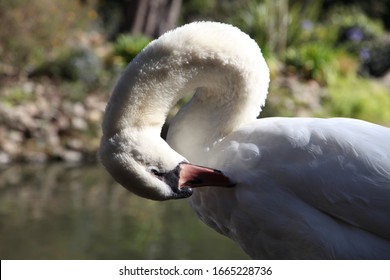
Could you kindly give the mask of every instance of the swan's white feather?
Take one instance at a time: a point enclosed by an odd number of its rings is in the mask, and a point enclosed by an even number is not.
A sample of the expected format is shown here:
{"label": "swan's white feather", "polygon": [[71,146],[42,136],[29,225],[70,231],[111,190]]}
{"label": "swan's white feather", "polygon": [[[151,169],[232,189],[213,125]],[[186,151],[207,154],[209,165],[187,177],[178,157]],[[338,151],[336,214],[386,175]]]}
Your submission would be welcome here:
{"label": "swan's white feather", "polygon": [[279,118],[269,118],[256,121],[245,126],[229,135],[209,151],[209,157],[203,157],[203,164],[221,169],[236,180],[237,185],[234,190],[203,189],[196,192],[191,199],[192,205],[205,222],[239,242],[250,255],[259,258],[389,258],[390,251],[390,152],[387,148],[390,142],[390,129],[361,121],[348,119]]}

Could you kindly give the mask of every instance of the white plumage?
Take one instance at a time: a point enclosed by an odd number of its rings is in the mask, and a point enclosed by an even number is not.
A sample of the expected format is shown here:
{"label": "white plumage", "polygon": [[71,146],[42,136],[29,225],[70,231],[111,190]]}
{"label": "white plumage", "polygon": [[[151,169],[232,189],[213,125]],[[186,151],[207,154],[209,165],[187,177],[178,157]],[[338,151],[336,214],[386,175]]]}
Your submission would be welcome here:
{"label": "white plumage", "polygon": [[[256,43],[238,29],[229,25],[210,22],[201,22],[186,25],[167,33],[147,46],[127,67],[117,84],[106,109],[100,155],[102,163],[117,181],[138,195],[157,200],[188,197],[193,208],[205,223],[234,240],[253,258],[290,259],[390,259],[390,129],[385,127],[354,119],[278,118],[256,119],[266,98],[269,79],[268,68]],[[175,116],[168,133],[167,143],[160,138],[159,133],[169,111],[182,96],[194,91],[193,99]],[[204,168],[192,164],[208,167]]]}

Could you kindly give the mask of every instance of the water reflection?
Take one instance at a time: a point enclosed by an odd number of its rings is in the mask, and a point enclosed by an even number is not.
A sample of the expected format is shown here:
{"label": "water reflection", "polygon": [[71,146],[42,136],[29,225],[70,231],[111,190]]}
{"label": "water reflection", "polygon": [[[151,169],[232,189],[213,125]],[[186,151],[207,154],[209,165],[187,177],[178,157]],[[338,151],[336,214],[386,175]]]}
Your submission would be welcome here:
{"label": "water reflection", "polygon": [[117,185],[100,166],[82,166],[52,165],[48,166],[16,165],[0,171],[0,259],[247,259],[246,255],[230,240],[216,233],[201,223],[192,211],[185,200],[162,202],[155,202],[136,197]]}

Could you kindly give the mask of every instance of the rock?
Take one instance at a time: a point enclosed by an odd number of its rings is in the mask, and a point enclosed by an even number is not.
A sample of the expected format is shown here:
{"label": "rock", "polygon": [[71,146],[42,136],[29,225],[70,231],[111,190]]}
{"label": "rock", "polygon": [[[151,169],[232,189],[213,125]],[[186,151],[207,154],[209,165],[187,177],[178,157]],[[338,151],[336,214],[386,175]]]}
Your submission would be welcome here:
{"label": "rock", "polygon": [[88,127],[87,123],[83,118],[77,117],[72,117],[71,119],[72,127],[78,130],[83,131],[87,129]]}
{"label": "rock", "polygon": [[68,150],[64,150],[61,155],[65,161],[70,162],[78,162],[82,161],[83,157],[82,153],[76,151]]}
{"label": "rock", "polygon": [[0,151],[0,165],[6,165],[10,163],[11,161],[11,157],[6,152]]}

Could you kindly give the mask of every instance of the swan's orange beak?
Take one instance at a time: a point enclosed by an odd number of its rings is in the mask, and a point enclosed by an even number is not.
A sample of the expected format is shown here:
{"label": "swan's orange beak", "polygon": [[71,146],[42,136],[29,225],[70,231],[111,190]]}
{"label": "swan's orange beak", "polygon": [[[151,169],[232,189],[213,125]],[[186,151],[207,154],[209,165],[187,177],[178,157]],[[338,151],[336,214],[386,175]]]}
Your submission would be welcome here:
{"label": "swan's orange beak", "polygon": [[180,164],[179,179],[179,189],[183,187],[188,187],[193,188],[205,186],[233,187],[234,183],[226,176],[219,170],[214,169],[206,167],[200,166],[185,162]]}

